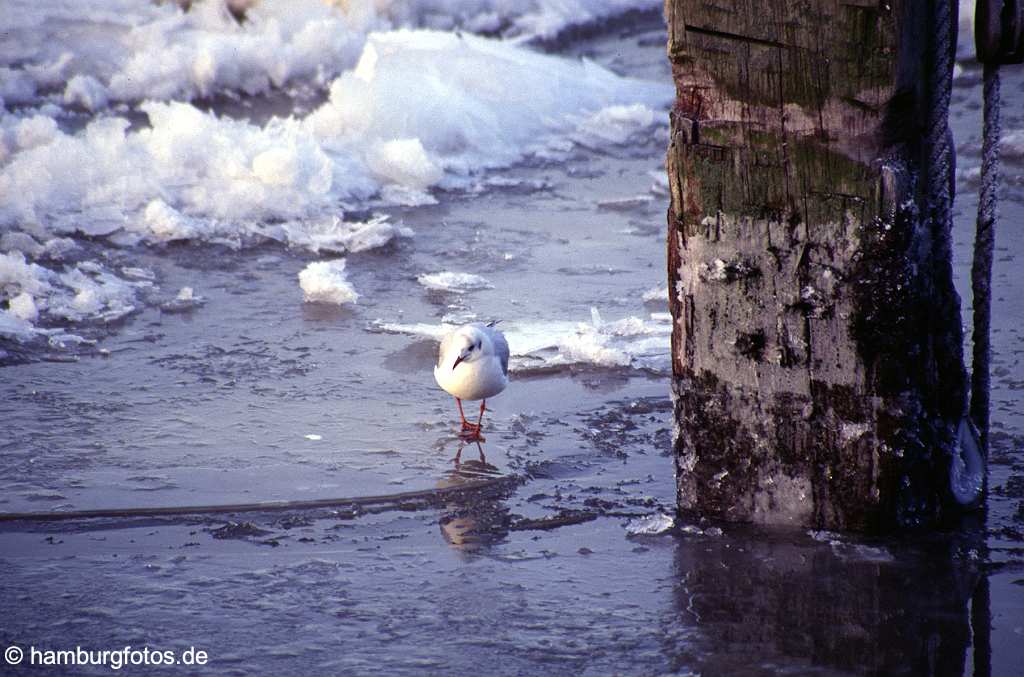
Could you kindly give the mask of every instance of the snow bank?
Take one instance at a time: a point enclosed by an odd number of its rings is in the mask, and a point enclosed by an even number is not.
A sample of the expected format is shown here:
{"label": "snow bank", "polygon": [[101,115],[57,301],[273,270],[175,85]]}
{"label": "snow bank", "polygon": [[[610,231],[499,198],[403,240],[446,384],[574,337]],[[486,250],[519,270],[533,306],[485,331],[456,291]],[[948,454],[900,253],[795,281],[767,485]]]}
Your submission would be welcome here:
{"label": "snow bank", "polygon": [[4,0],[5,39],[0,48],[0,97],[6,105],[37,104],[44,100],[98,111],[111,103],[150,100],[190,100],[234,92],[253,95],[298,82],[323,85],[354,63],[369,31],[401,27],[498,33],[520,39],[551,38],[572,26],[597,22],[633,9],[658,10],[658,0],[370,0],[261,0],[248,10],[241,25],[224,8],[222,1],[196,1],[186,13],[174,2],[141,2],[137,0],[92,0],[75,4],[62,0]]}
{"label": "snow bank", "polygon": [[542,54],[503,42],[473,36],[438,32],[404,30],[370,35],[357,66],[333,82],[329,101],[304,121],[329,150],[356,139],[362,141],[358,151],[377,180],[416,192],[437,184],[447,187],[465,187],[463,178],[484,169],[508,166],[531,154],[545,154],[564,147],[566,140],[581,130],[588,138],[604,127],[593,119],[607,109],[618,110],[624,106],[665,106],[672,99],[671,85],[619,77],[598,65]]}
{"label": "snow bank", "polygon": [[345,271],[346,263],[345,258],[328,261],[320,261],[311,263],[298,274],[300,286],[304,294],[304,300],[308,302],[320,302],[341,305],[349,303],[356,303],[359,295],[348,281]]}
{"label": "snow bank", "polygon": [[[594,63],[539,53],[520,44],[525,38],[553,36],[568,26],[598,20],[633,8],[657,8],[657,2],[625,0],[418,0],[353,0],[333,4],[312,0],[262,0],[240,25],[215,2],[197,2],[187,14],[172,3],[102,0],[71,4],[60,0],[7,0],[3,12],[5,40],[0,45],[0,150],[0,334],[24,340],[47,333],[51,322],[111,322],[135,311],[152,280],[113,272],[100,263],[69,259],[75,233],[121,246],[195,240],[237,247],[269,239],[317,253],[346,254],[382,246],[413,231],[379,216],[355,222],[344,213],[434,202],[433,190],[476,190],[502,182],[493,172],[532,157],[564,157],[575,145],[629,143],[653,124],[672,98],[672,85],[620,77]],[[203,111],[188,102],[197,98],[246,95],[309,85],[330,87],[330,98],[305,118],[275,119],[260,125]],[[305,295],[338,303],[354,302],[357,296],[345,279],[343,263],[326,262],[303,271]],[[567,359],[626,361],[614,335],[596,331],[551,349]],[[124,113],[128,104],[149,123],[106,112],[85,118],[68,108]],[[489,40],[454,28],[516,36],[521,40]],[[381,30],[401,26],[428,26],[444,30]],[[164,305],[196,305],[197,299],[181,298]],[[460,289],[459,281],[439,281],[451,289]]]}
{"label": "snow bank", "polygon": [[254,236],[277,238],[315,250],[360,249],[359,239],[381,243],[402,232],[372,221],[373,236],[348,230],[348,225],[331,219],[340,204],[361,208],[387,204],[418,204],[431,201],[430,187],[467,188],[482,171],[512,164],[531,154],[551,154],[576,134],[605,136],[608,143],[629,138],[628,131],[651,120],[650,106],[668,104],[672,86],[619,77],[598,65],[541,54],[502,41],[430,31],[399,31],[369,35],[357,66],[334,81],[329,101],[304,119],[275,119],[263,127],[201,111],[188,103],[143,103],[151,127],[131,132],[126,118],[97,117],[80,134],[63,133],[50,116],[0,117],[0,227],[24,222],[48,229],[54,234],[79,232],[96,237],[116,235],[121,243],[199,239],[240,244]]}
{"label": "snow bank", "polygon": [[[311,136],[292,120],[262,128],[209,114],[183,103],[148,103],[142,107],[153,127],[128,133],[128,120],[114,117],[97,118],[76,136],[53,130],[46,142],[35,142],[14,155],[0,175],[0,225],[21,222],[44,225],[57,232],[81,231],[91,235],[106,235],[119,229],[151,242],[198,237],[229,237],[246,228],[237,221],[297,218],[328,207],[336,167]],[[10,123],[19,131],[25,125]]]}
{"label": "snow bank", "polygon": [[[591,309],[592,321],[579,323],[563,320],[554,320],[545,322],[527,321],[502,321],[501,328],[509,342],[511,354],[510,371],[517,372],[583,365],[651,371],[658,373],[670,373],[670,350],[671,318],[668,313],[652,313],[649,319],[630,317],[606,323],[596,309]],[[421,336],[439,341],[455,325],[418,323],[412,324],[392,323],[376,320],[370,328],[381,332]]]}
{"label": "snow bank", "polygon": [[367,30],[387,24],[371,11],[343,11],[318,0],[262,0],[248,11],[246,21],[241,25],[225,10],[222,2],[195,2],[191,11],[183,12],[175,2],[154,3],[135,0],[92,0],[87,3],[69,3],[64,0],[5,0],[5,43],[0,52],[0,93],[7,105],[32,103],[42,99],[98,111],[110,103],[149,100],[190,100],[230,92],[257,94],[300,80],[323,84],[356,61]]}

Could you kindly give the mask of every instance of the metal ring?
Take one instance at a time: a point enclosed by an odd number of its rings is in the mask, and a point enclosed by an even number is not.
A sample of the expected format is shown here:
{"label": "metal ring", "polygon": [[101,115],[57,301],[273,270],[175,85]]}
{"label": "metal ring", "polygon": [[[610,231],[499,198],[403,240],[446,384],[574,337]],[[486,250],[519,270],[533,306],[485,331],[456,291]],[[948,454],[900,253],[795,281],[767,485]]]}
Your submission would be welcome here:
{"label": "metal ring", "polygon": [[1004,6],[1003,0],[978,0],[975,10],[974,28],[975,32],[975,44],[977,59],[983,63],[1000,63],[1003,53],[1003,22],[1002,17]]}
{"label": "metal ring", "polygon": [[999,63],[1004,64],[1024,63],[1024,0],[1003,0],[1003,5],[1001,13],[1002,25],[1002,53]]}
{"label": "metal ring", "polygon": [[1024,0],[978,0],[975,13],[975,44],[977,57],[982,63],[997,64],[1011,64],[1024,62]]}

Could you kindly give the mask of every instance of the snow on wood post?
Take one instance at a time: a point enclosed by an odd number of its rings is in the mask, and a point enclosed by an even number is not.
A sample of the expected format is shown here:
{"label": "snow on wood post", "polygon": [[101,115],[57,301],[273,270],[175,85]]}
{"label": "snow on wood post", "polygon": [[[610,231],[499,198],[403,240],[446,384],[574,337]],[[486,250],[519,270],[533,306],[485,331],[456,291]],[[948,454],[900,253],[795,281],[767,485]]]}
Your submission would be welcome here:
{"label": "snow on wood post", "polygon": [[667,162],[671,193],[668,245],[675,406],[678,501],[680,511],[738,521],[863,530],[932,523],[950,513],[950,464],[966,404],[959,298],[952,284],[948,220],[935,218],[928,191],[934,168],[926,138],[935,87],[928,82],[943,38],[955,40],[955,10],[947,35],[930,31],[935,4],[921,1],[833,0],[666,0],[670,58],[677,88]]}

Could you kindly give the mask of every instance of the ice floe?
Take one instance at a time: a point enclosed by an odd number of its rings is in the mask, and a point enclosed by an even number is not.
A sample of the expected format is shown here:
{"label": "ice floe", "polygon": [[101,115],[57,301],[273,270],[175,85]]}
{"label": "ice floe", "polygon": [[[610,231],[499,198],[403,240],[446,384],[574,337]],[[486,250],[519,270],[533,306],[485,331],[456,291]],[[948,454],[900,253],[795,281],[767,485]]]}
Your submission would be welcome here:
{"label": "ice floe", "polygon": [[268,236],[294,246],[307,249],[315,253],[323,251],[333,253],[359,252],[382,247],[398,237],[412,237],[415,231],[400,224],[390,223],[388,215],[378,215],[364,222],[347,221],[337,216],[333,216],[309,221],[286,223],[276,227],[267,227],[260,231]]}
{"label": "ice floe", "polygon": [[0,329],[0,335],[27,341],[39,332],[33,323],[41,320],[81,322],[87,320],[105,323],[121,319],[136,309],[142,291],[152,286],[149,280],[129,280],[118,276],[99,263],[88,261],[53,269],[28,261],[20,250],[0,254],[0,300],[7,303]]}
{"label": "ice floe", "polygon": [[577,126],[577,133],[573,136],[580,144],[600,147],[608,144],[621,145],[633,140],[638,134],[644,133],[661,120],[658,114],[646,105],[637,103],[629,105],[613,105],[601,109],[581,120]]}
{"label": "ice floe", "polygon": [[420,275],[417,279],[420,285],[432,290],[460,293],[477,290],[493,288],[493,286],[487,279],[482,276],[468,273],[447,271]]}
{"label": "ice floe", "polygon": [[299,274],[299,282],[304,295],[304,300],[308,302],[318,302],[342,305],[357,302],[359,295],[348,281],[345,270],[346,264],[346,259],[337,259],[328,261],[318,261],[308,264]]}
{"label": "ice floe", "polygon": [[35,337],[37,333],[35,328],[31,322],[19,317],[12,311],[0,309],[0,337],[12,338],[21,341],[28,341]]}
{"label": "ice floe", "polygon": [[192,287],[185,286],[181,288],[176,297],[160,305],[161,310],[168,313],[179,313],[188,312],[202,306],[205,302],[205,298],[195,294]]}
{"label": "ice floe", "polygon": [[646,290],[641,297],[644,302],[663,302],[667,300],[669,294],[667,285],[662,287],[656,287]]}
{"label": "ice floe", "polygon": [[[648,320],[636,316],[608,322],[603,320],[596,308],[591,308],[591,322],[574,322],[565,320],[537,321],[503,320],[501,326],[509,342],[511,352],[510,371],[517,372],[550,369],[569,366],[592,366],[641,370],[667,374],[670,369],[670,351],[671,319],[669,313],[653,313]],[[377,319],[371,326],[374,331],[419,336],[438,340],[455,326],[447,324],[412,323],[393,323]]]}
{"label": "ice floe", "polygon": [[629,521],[625,526],[627,534],[636,536],[639,535],[658,535],[667,532],[675,525],[675,521],[672,516],[662,513],[656,513],[648,516],[635,518]]}

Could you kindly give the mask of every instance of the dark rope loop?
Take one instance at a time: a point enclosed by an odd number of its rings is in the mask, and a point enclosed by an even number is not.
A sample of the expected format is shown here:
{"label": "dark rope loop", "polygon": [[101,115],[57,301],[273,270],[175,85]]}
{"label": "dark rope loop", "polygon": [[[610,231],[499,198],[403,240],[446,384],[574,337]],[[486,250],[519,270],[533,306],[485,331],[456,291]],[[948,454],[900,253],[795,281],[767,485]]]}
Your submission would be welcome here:
{"label": "dark rope loop", "polygon": [[990,371],[991,349],[990,336],[991,314],[991,283],[997,207],[997,192],[999,169],[1000,104],[999,63],[984,63],[984,85],[983,134],[981,179],[972,267],[973,319],[973,352],[970,415],[979,432],[983,454],[987,459],[990,407]]}

